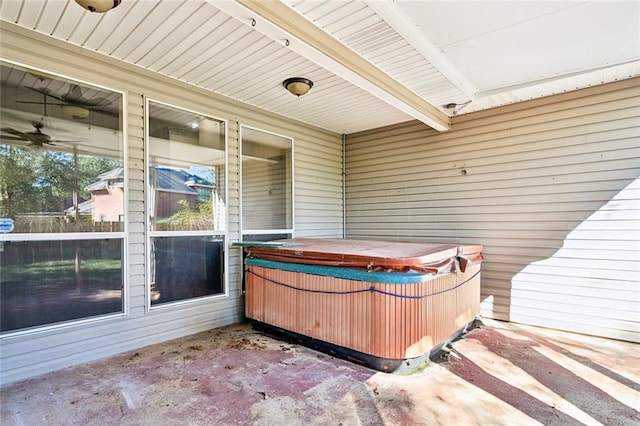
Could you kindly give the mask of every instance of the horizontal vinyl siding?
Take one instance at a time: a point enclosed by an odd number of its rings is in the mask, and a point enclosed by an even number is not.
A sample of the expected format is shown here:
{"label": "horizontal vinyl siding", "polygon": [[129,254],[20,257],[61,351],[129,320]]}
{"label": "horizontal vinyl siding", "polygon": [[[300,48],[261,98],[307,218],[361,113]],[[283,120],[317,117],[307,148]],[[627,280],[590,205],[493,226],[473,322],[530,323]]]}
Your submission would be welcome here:
{"label": "horizontal vinyl siding", "polygon": [[454,117],[452,131],[437,133],[416,122],[348,135],[346,156],[347,236],[351,238],[371,238],[483,244],[486,261],[482,270],[482,315],[495,318],[640,342],[640,80],[632,79],[496,109]]}
{"label": "horizontal vinyl siding", "polygon": [[127,104],[127,119],[128,191],[126,291],[128,315],[109,318],[26,334],[1,338],[1,383],[7,383],[43,373],[239,321],[244,317],[244,302],[240,285],[241,269],[240,250],[229,247],[228,296],[165,307],[148,312],[146,308],[145,219],[144,145],[144,96],[227,120],[228,191],[227,230],[228,244],[239,240],[239,174],[238,139],[239,125],[244,124],[292,137],[295,141],[295,223],[301,235],[308,236],[341,236],[343,227],[342,216],[342,144],[340,135],[287,119],[139,68],[32,32],[0,20],[0,54],[3,58],[125,92]]}
{"label": "horizontal vinyl siding", "polygon": [[140,317],[145,315],[147,295],[145,280],[146,275],[145,264],[145,222],[144,173],[140,173],[144,166],[144,126],[143,111],[144,99],[142,94],[130,91],[127,96],[127,127],[128,181],[129,188],[127,196],[127,221],[128,231],[127,264],[125,289],[129,294],[125,294],[129,315],[133,317]]}

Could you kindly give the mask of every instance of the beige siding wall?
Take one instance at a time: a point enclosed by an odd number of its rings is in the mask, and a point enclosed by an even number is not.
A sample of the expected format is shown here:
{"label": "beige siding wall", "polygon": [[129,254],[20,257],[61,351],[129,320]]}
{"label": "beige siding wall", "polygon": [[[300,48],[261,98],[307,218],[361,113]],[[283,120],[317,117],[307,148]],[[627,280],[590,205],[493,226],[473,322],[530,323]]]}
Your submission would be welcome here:
{"label": "beige siding wall", "polygon": [[347,136],[347,237],[478,243],[485,245],[482,284],[482,314],[490,317],[635,341],[640,341],[640,127],[640,79],[632,79],[487,111],[454,117],[451,132],[437,133],[418,123],[413,122]]}
{"label": "beige siding wall", "polygon": [[342,144],[340,135],[290,120],[220,96],[216,96],[191,86],[40,35],[0,21],[0,56],[6,59],[125,92],[127,103],[126,129],[128,162],[127,234],[126,293],[128,315],[18,336],[1,338],[1,382],[6,383],[42,373],[238,321],[243,318],[243,300],[240,289],[240,252],[236,249],[229,249],[229,296],[150,311],[146,310],[145,220],[144,143],[144,96],[228,120],[228,184],[226,188],[228,197],[228,243],[239,240],[238,145],[239,124],[244,124],[294,138],[295,176],[295,232],[302,236],[342,236]]}

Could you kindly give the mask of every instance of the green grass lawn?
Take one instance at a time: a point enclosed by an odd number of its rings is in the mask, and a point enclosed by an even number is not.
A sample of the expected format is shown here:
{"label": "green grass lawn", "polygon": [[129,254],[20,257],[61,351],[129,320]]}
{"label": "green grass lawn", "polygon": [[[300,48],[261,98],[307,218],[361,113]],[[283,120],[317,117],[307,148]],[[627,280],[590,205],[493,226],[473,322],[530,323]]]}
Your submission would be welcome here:
{"label": "green grass lawn", "polygon": [[[4,266],[0,267],[0,283],[4,284],[11,283],[26,285],[59,284],[67,283],[76,285],[75,260],[63,260],[61,261],[49,261],[20,265]],[[113,282],[115,278],[119,287],[121,283],[122,263],[120,259],[87,259],[81,261],[80,272],[83,283],[90,285],[97,285],[102,288],[113,287]],[[109,281],[111,285],[103,285]]]}

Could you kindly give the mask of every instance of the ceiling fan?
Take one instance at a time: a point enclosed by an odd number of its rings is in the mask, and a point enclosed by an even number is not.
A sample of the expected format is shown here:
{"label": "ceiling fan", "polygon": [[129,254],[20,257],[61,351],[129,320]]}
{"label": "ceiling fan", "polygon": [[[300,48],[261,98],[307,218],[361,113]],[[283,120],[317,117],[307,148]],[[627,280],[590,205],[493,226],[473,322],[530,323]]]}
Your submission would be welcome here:
{"label": "ceiling fan", "polygon": [[[79,85],[71,84],[68,89],[67,93],[62,95],[55,95],[49,88],[43,87],[38,87],[24,86],[28,89],[39,93],[43,95],[43,102],[23,101],[16,101],[20,103],[43,103],[46,109],[47,105],[57,105],[62,107],[63,113],[65,113],[71,118],[86,118],[89,114],[89,110],[96,110],[103,113],[110,113],[104,109],[112,104],[109,100],[103,97],[85,98]],[[48,96],[62,103],[53,103],[45,101]]]}
{"label": "ceiling fan", "polygon": [[21,141],[28,142],[28,146],[43,148],[45,145],[54,146],[58,143],[69,143],[74,141],[61,140],[57,140],[42,131],[44,127],[44,122],[42,121],[32,123],[32,124],[36,131],[29,132],[25,132],[8,127],[4,127],[0,129],[3,134],[1,135],[1,139],[6,140]]}

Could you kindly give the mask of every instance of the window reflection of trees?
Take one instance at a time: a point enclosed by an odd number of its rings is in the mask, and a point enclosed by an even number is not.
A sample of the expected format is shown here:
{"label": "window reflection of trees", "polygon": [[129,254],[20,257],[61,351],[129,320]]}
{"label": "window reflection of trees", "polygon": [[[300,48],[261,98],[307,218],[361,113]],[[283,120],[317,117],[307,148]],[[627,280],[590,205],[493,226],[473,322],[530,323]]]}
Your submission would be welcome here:
{"label": "window reflection of trees", "polygon": [[148,208],[150,237],[148,250],[150,305],[153,306],[217,295],[224,293],[226,206],[225,193],[226,153],[225,122],[180,108],[148,100],[148,192]]}
{"label": "window reflection of trees", "polygon": [[124,262],[124,191],[123,94],[74,81],[0,60],[0,219],[14,223],[13,231],[0,235],[0,320],[2,333],[12,332],[123,312]]}
{"label": "window reflection of trees", "polygon": [[91,206],[82,204],[91,201],[92,195],[89,187],[96,182],[101,174],[122,166],[121,160],[53,151],[35,152],[28,148],[3,144],[0,147],[0,191],[2,195],[0,202],[0,216],[15,219],[15,233],[79,232],[96,230],[93,221]]}
{"label": "window reflection of trees", "polygon": [[117,210],[116,226],[105,226],[98,212],[93,212],[91,185],[100,179],[101,174],[122,166],[123,153],[122,134],[122,94],[49,75],[10,63],[0,62],[0,130],[0,217],[14,219],[16,227],[14,233],[36,233],[114,231],[123,231],[118,214],[124,218],[123,198],[114,196],[112,210]]}

